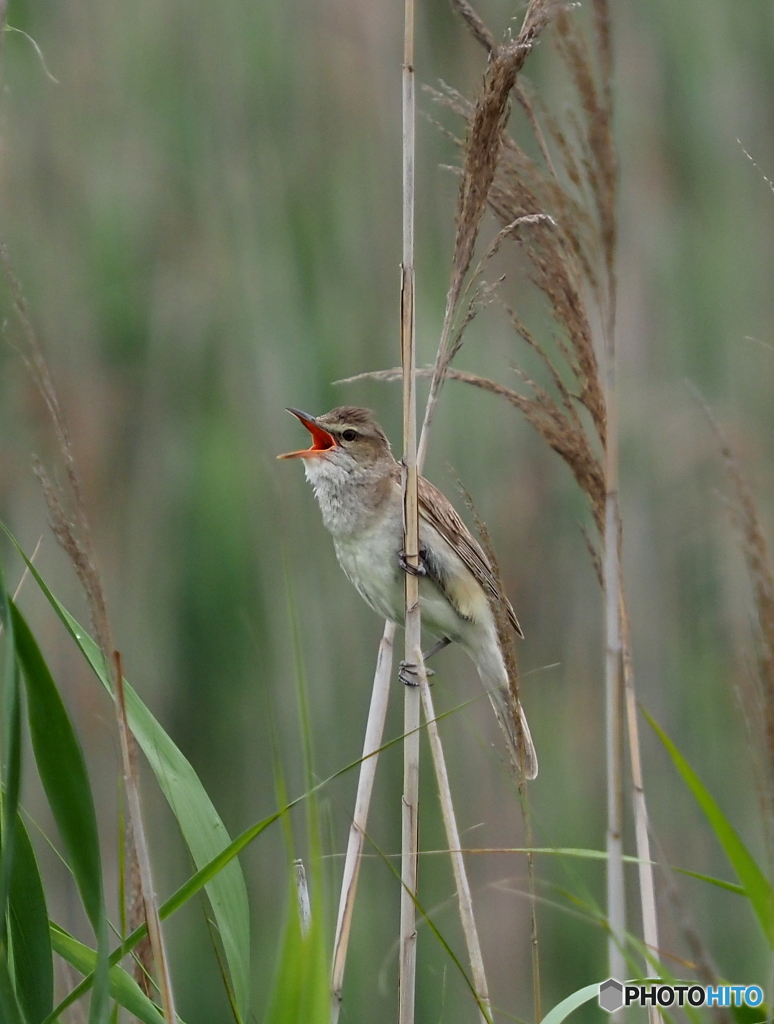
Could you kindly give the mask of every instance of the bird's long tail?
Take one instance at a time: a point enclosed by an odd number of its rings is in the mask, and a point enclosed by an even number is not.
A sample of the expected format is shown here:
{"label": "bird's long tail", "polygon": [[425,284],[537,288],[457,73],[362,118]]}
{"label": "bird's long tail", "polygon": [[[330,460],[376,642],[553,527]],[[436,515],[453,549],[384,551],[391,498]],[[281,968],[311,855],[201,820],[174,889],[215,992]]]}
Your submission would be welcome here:
{"label": "bird's long tail", "polygon": [[493,688],[488,688],[489,697],[499,724],[504,734],[513,766],[528,780],[534,779],[538,773],[538,762],[536,752],[524,711],[520,703],[515,701],[511,694],[510,689],[503,685]]}

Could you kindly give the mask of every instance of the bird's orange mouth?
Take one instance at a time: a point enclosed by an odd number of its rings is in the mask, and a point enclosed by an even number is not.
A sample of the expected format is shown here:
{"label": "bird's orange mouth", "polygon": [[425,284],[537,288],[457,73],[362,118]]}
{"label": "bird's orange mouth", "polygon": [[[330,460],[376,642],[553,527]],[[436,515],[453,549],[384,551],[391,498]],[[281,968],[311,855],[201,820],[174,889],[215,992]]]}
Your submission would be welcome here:
{"label": "bird's orange mouth", "polygon": [[336,446],[337,443],[333,435],[318,425],[315,418],[304,412],[290,407],[287,410],[298,418],[312,435],[313,443],[310,448],[278,455],[279,459],[320,457]]}

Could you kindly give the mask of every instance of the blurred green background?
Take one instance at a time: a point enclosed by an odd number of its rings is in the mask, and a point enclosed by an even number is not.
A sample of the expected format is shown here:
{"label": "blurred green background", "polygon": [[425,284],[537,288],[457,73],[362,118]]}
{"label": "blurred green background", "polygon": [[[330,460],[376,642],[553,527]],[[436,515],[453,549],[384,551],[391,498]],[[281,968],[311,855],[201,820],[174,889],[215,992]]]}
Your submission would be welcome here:
{"label": "blurred green background", "polygon": [[[400,65],[402,5],[350,0],[241,2],[74,0],[61,4],[11,1],[7,22],[35,37],[56,85],[23,35],[6,33],[0,143],[1,229],[19,271],[71,429],[125,671],[200,774],[233,836],[275,808],[271,718],[290,795],[304,788],[296,683],[300,662],[310,693],[316,775],[325,777],[359,756],[381,624],[342,575],[299,465],[277,463],[274,455],[300,445],[300,427],[282,409],[290,404],[318,413],[345,401],[374,407],[399,451],[400,391],[394,384],[332,384],[333,380],[397,363],[400,230]],[[704,392],[745,460],[770,538],[774,489],[774,194],[763,173],[774,180],[774,6],[761,0],[621,0],[615,6],[617,142],[621,159],[619,281],[624,551],[640,698],[676,740],[757,854],[763,849],[751,758],[736,693],[751,660],[751,600],[739,549],[718,490],[725,487],[716,445],[689,385]],[[604,847],[603,677],[600,596],[578,525],[587,513],[567,470],[508,406],[450,382],[439,407],[425,472],[450,493],[457,472],[491,529],[511,597],[528,639],[520,645],[525,701],[542,765],[530,796],[538,846]],[[75,578],[50,534],[30,455],[58,465],[44,409],[14,348],[15,327],[0,348],[0,513],[30,552],[42,536],[38,565],[69,608],[86,619]],[[525,841],[520,811],[488,705],[479,701],[443,722],[463,842],[477,848],[517,846]],[[482,853],[468,858],[494,1004],[512,1015],[532,1017],[525,858]],[[605,975],[605,937],[597,927],[567,913],[562,889],[602,904],[603,867],[538,860],[544,1006]],[[398,883],[375,855],[364,864],[341,1020],[389,1022],[397,1003]],[[453,232],[455,148],[424,118],[418,132],[418,322],[420,362],[432,361],[442,316]],[[117,863],[116,743],[110,706],[32,585],[21,598],[77,720],[97,789],[106,861]],[[644,735],[645,771],[654,829],[670,862],[730,878],[730,868],[656,740]],[[765,950],[746,902],[687,879],[680,883],[686,907],[724,976],[735,983],[766,980]],[[254,1014],[260,1020],[275,967],[288,859],[279,827],[243,855],[254,917]],[[190,1024],[229,1019],[200,906],[180,913],[169,929],[179,1011]],[[418,80],[447,82],[470,95],[481,83],[484,57],[442,0],[418,4]],[[454,967],[428,932],[419,945],[419,1021],[472,1020],[472,1007]],[[490,310],[472,328],[459,365],[510,383],[523,352],[499,314]],[[353,772],[323,792],[326,898],[331,930],[355,781]],[[147,778],[147,815],[159,890],[166,895],[188,875],[190,866],[170,814]],[[401,755],[396,746],[381,761],[370,831],[385,853],[399,850]],[[420,868],[421,899],[456,950],[462,951],[447,860],[428,856]],[[453,648],[438,658],[434,699],[446,709],[480,692],[472,665]],[[55,918],[76,932],[84,926],[65,870],[40,842]],[[568,103],[548,37],[527,65],[528,75],[559,114]],[[663,943],[675,975],[689,974],[674,901],[660,884]],[[421,837],[425,850],[444,845],[426,749]],[[499,36],[521,13],[505,0],[485,0],[478,8]],[[45,831],[55,832],[31,772],[23,800]],[[397,680],[387,735],[401,732],[401,695]],[[22,570],[4,543],[5,566],[12,583]],[[630,927],[639,930],[636,899],[630,899]],[[303,817],[293,821],[304,851]]]}

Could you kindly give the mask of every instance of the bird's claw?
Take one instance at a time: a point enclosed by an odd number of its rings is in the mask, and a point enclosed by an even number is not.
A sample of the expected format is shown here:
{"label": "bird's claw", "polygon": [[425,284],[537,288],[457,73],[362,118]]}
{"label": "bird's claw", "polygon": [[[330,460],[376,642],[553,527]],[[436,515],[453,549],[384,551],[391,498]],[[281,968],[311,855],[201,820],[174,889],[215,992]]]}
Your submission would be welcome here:
{"label": "bird's claw", "polygon": [[[399,662],[399,671],[398,676],[400,681],[405,685],[411,687],[417,687],[420,683],[420,679],[417,664],[404,661]],[[435,674],[433,670],[425,667],[425,674],[428,679]]]}
{"label": "bird's claw", "polygon": [[398,554],[399,564],[403,571],[411,575],[422,577],[428,575],[428,570],[425,563],[424,552],[420,552],[418,558],[418,564],[415,566],[407,560],[406,552],[402,550]]}

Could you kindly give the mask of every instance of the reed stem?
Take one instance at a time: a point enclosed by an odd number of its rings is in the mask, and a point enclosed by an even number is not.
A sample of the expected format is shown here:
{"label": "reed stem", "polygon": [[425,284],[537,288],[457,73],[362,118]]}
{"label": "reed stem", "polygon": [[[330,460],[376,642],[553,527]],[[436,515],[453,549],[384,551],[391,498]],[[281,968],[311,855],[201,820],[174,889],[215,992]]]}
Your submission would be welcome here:
{"label": "reed stem", "polygon": [[473,911],[472,897],[465,867],[443,750],[435,714],[430,687],[426,684],[421,687],[422,702],[435,769],[443,818],[456,886],[461,920],[469,957],[474,987],[479,998],[482,1024],[491,1024],[491,1007],[481,948]]}
{"label": "reed stem", "polygon": [[[623,653],[623,677],[632,780],[632,797],[639,882],[643,937],[649,956],[646,962],[646,972],[651,976],[658,972],[659,942],[653,863],[651,856],[648,817],[642,766],[633,664],[631,651],[630,630],[627,607],[621,586],[620,612]],[[657,1024],[661,1016],[655,1007],[648,1007],[649,1024]]]}
{"label": "reed stem", "polygon": [[367,723],[353,819],[348,840],[333,951],[331,1023],[337,1024],[341,1005],[343,981],[363,845],[378,758],[377,754],[382,742],[392,673],[395,624],[387,620],[380,645]]}
{"label": "reed stem", "polygon": [[[403,376],[403,415],[404,437],[403,475],[404,513],[404,550],[407,564],[419,567],[416,414],[414,222],[415,196],[415,119],[414,60],[414,0],[404,0],[404,53],[402,73],[403,167],[403,252],[401,272],[401,360]],[[415,904],[418,868],[418,831],[420,690],[427,685],[421,651],[421,621],[417,575],[405,573],[405,662],[416,667],[419,686],[406,686],[404,692],[404,788],[402,808],[402,836],[399,1011],[399,1024],[414,1024],[417,932]]]}
{"label": "reed stem", "polygon": [[621,980],[625,977],[625,889],[623,865],[623,846],[622,697],[621,670],[622,649],[620,611],[620,523],[618,503],[618,418],[615,339],[613,315],[610,310],[605,333],[605,397],[607,432],[605,450],[605,549],[603,570],[606,616],[605,698],[606,720],[607,806],[607,908],[609,931],[609,971],[611,977]]}

